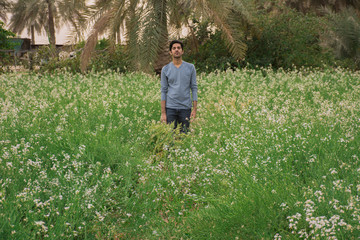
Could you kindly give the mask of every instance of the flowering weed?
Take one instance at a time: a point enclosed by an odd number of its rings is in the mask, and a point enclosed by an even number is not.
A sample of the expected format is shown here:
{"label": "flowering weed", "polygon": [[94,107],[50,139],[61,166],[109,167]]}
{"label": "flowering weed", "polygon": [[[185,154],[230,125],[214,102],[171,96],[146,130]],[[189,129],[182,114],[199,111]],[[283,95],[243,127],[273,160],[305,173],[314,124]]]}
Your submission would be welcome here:
{"label": "flowering weed", "polygon": [[0,76],[0,147],[0,236],[9,239],[40,238],[123,239],[324,239],[357,239],[360,235],[360,131],[360,77],[358,72],[350,72],[340,69],[322,71],[296,70],[291,72],[243,69],[235,71],[212,73],[198,77],[199,97],[197,120],[191,124],[189,134],[180,135],[173,131],[171,126],[160,124],[160,81],[155,77],[137,73],[122,75],[113,72],[91,73],[86,76],[63,72],[50,75],[8,74]]}

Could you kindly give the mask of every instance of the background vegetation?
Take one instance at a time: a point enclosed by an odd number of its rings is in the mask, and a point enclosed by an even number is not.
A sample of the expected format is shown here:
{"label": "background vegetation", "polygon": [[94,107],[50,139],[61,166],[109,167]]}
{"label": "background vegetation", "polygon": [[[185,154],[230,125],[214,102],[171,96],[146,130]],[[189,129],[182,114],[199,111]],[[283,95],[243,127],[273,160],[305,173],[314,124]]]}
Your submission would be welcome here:
{"label": "background vegetation", "polygon": [[[7,50],[12,49],[13,46],[8,39],[10,37],[16,36],[15,35],[15,34],[8,30],[4,29],[4,24],[1,20],[0,22],[0,50]],[[6,53],[2,52],[0,52],[0,63],[2,64],[6,64],[8,59],[8,55]]]}
{"label": "background vegetation", "polygon": [[[251,0],[233,1],[225,1],[221,4],[211,0],[203,1],[175,1],[171,0],[163,1],[163,6],[155,1],[142,1],[140,5],[137,0],[121,1],[98,1],[90,9],[82,0],[70,8],[62,1],[49,2],[36,0],[36,8],[32,8],[27,1],[20,0],[13,5],[6,1],[0,3],[3,7],[0,16],[5,17],[4,11],[13,12],[13,16],[10,20],[10,28],[17,32],[27,29],[31,32],[48,32],[53,45],[56,40],[50,31],[50,19],[53,19],[55,25],[51,27],[51,32],[56,29],[56,23],[71,21],[70,16],[77,14],[71,23],[74,28],[76,38],[81,39],[86,20],[92,31],[88,39],[74,45],[73,50],[77,51],[77,57],[70,60],[62,58],[52,51],[47,51],[50,56],[44,56],[44,48],[39,57],[48,59],[41,69],[47,71],[65,67],[75,72],[90,70],[116,69],[121,72],[138,70],[148,72],[157,71],[170,60],[167,51],[168,40],[179,38],[180,29],[187,29],[188,35],[183,38],[186,49],[184,59],[197,65],[198,72],[210,72],[217,70],[233,69],[246,66],[255,68],[266,67],[289,69],[298,68],[302,66],[318,68],[340,66],[355,70],[359,69],[360,32],[359,27],[359,4],[353,1],[255,1]],[[106,31],[110,33],[103,41],[97,38]],[[17,13],[28,12],[27,19],[20,18]],[[36,18],[41,11],[46,13],[42,18]],[[52,17],[48,15],[48,9],[52,9]],[[125,36],[126,40],[121,42],[120,35]],[[64,13],[62,18],[59,12]]]}

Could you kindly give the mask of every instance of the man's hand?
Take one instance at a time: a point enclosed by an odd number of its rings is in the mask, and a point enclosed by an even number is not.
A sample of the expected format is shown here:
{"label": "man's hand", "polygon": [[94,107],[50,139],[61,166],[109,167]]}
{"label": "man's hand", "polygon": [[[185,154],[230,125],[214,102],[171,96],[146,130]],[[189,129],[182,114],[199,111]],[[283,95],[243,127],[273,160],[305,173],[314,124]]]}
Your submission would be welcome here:
{"label": "man's hand", "polygon": [[166,110],[166,102],[167,101],[163,100],[161,102],[161,117],[160,119],[161,123],[167,123]]}
{"label": "man's hand", "polygon": [[161,123],[167,123],[167,120],[166,113],[162,113],[161,116],[161,120],[160,118]]}
{"label": "man's hand", "polygon": [[190,122],[192,122],[196,119],[197,105],[197,101],[193,101],[193,109],[190,116]]}
{"label": "man's hand", "polygon": [[195,109],[193,110],[192,111],[190,117],[190,122],[193,122],[196,118],[196,109]]}

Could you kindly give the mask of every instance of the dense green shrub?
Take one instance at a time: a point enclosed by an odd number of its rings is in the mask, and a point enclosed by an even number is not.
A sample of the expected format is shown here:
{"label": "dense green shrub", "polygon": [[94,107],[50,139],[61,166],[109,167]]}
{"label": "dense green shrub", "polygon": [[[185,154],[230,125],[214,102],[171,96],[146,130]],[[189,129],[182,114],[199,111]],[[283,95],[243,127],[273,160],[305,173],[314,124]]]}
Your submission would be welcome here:
{"label": "dense green shrub", "polygon": [[224,41],[221,36],[222,34],[220,30],[212,31],[210,30],[212,26],[210,23],[206,22],[201,23],[193,20],[195,22],[194,31],[195,38],[191,35],[184,39],[185,49],[184,60],[195,64],[198,72],[212,72],[216,70],[225,70],[229,68],[234,68],[239,66],[239,64],[234,57],[232,57]]}
{"label": "dense green shrub", "polygon": [[95,50],[103,50],[107,49],[110,45],[110,43],[108,39],[102,38],[104,39],[99,40],[95,48]]}
{"label": "dense green shrub", "polygon": [[311,15],[305,15],[293,10],[286,9],[282,13],[274,15],[264,14],[260,15],[258,22],[258,26],[259,34],[247,42],[248,46],[248,50],[246,58],[246,62],[254,66],[271,66],[275,68],[282,68],[287,69],[304,66],[307,67],[321,67],[324,65],[331,65],[333,61],[333,57],[331,53],[323,49],[320,45],[320,38],[321,32],[324,27],[321,18]]}
{"label": "dense green shrub", "polygon": [[[227,47],[220,30],[212,31],[211,23],[194,21],[195,25],[193,29],[194,34],[184,39],[185,47],[184,59],[195,64],[198,72],[211,72],[217,70],[223,70],[245,66],[245,65],[255,67],[262,66],[266,67],[271,66],[276,69],[280,68],[291,69],[294,67],[319,67],[335,65],[334,59],[334,55],[330,50],[323,47],[320,40],[326,26],[323,18],[313,15],[305,15],[290,9],[283,9],[280,13],[274,14],[268,13],[258,14],[258,18],[253,28],[257,30],[246,33],[249,37],[247,39],[248,50],[244,61],[237,61],[231,54]],[[348,64],[342,60],[341,66]]]}
{"label": "dense green shrub", "polygon": [[7,30],[3,28],[4,23],[1,20],[0,22],[0,49],[10,49],[8,48],[12,47],[10,42],[8,41],[8,37],[13,36],[15,36],[15,34],[10,31]]}
{"label": "dense green shrub", "polygon": [[[11,43],[8,40],[9,37],[14,36],[16,35],[10,31],[7,30],[3,28],[4,23],[1,20],[0,22],[0,50],[3,50],[10,49],[13,47]],[[2,65],[8,61],[8,56],[6,53],[0,52],[0,62]]]}
{"label": "dense green shrub", "polygon": [[[184,60],[195,64],[197,71],[209,73],[218,70],[222,71],[246,66],[255,67],[268,67],[288,69],[303,67],[341,66],[345,68],[359,69],[359,51],[357,47],[359,38],[357,19],[349,18],[350,13],[333,17],[327,23],[325,18],[309,14],[305,14],[289,9],[282,9],[277,12],[258,14],[246,35],[248,49],[244,61],[238,61],[231,54],[223,38],[221,30],[214,28],[212,23],[205,21],[200,22],[193,20],[194,25],[189,35],[183,39],[185,46]],[[126,46],[112,46],[108,39],[99,40],[89,66],[94,71],[101,71],[107,69],[123,72],[129,71],[130,62],[126,50]],[[35,64],[40,65],[41,71],[53,71],[60,68],[65,68],[73,72],[80,72],[80,51],[84,46],[86,42],[80,42],[74,47],[78,54],[73,58],[60,59],[53,56],[50,48],[44,47],[38,50]],[[6,30],[1,30],[3,35]],[[0,38],[0,48],[2,42]]]}
{"label": "dense green shrub", "polygon": [[121,45],[117,45],[113,51],[110,51],[107,49],[100,50],[102,45],[101,41],[98,48],[99,50],[94,53],[94,55],[91,60],[90,66],[89,68],[94,70],[95,71],[101,71],[105,69],[109,69],[114,70],[118,72],[126,72],[128,68],[129,64],[127,55],[125,49],[125,47]]}
{"label": "dense green shrub", "polygon": [[[125,72],[128,68],[128,61],[124,46],[119,45],[115,46],[111,52],[109,49],[110,45],[108,39],[99,40],[92,57],[89,68],[96,72],[105,70],[109,69],[114,70],[120,72]],[[84,46],[85,43],[82,41],[74,46],[74,53],[75,53],[73,57],[57,58],[59,57],[54,58],[51,53],[51,49],[47,46],[42,47],[38,49],[35,59],[35,64],[40,66],[40,71],[53,72],[59,69],[65,69],[73,73],[80,72],[80,62],[81,50]]]}
{"label": "dense green shrub", "polygon": [[[64,69],[73,73],[80,72],[80,58],[79,54],[75,56],[70,58],[69,56],[63,57],[59,56],[53,57],[54,55],[53,50],[48,46],[41,46],[37,51],[33,60],[33,64],[39,66],[39,71],[44,72],[53,72],[57,70]],[[75,45],[75,49],[77,48]]]}

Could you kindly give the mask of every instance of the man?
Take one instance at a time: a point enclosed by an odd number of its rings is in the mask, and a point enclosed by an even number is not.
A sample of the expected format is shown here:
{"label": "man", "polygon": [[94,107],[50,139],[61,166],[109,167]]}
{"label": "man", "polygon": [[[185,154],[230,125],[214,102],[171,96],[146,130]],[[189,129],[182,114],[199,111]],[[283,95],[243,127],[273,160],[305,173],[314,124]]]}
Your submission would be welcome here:
{"label": "man", "polygon": [[[191,121],[192,121],[196,118],[197,104],[197,94],[196,71],[194,65],[186,62],[181,59],[184,52],[182,41],[175,40],[170,43],[169,50],[172,57],[172,62],[163,67],[161,73],[161,122],[167,123],[169,124],[174,122],[174,127],[176,128],[178,124],[181,125],[181,132],[186,133],[189,127]],[[192,102],[191,100],[190,89],[192,94]]]}

